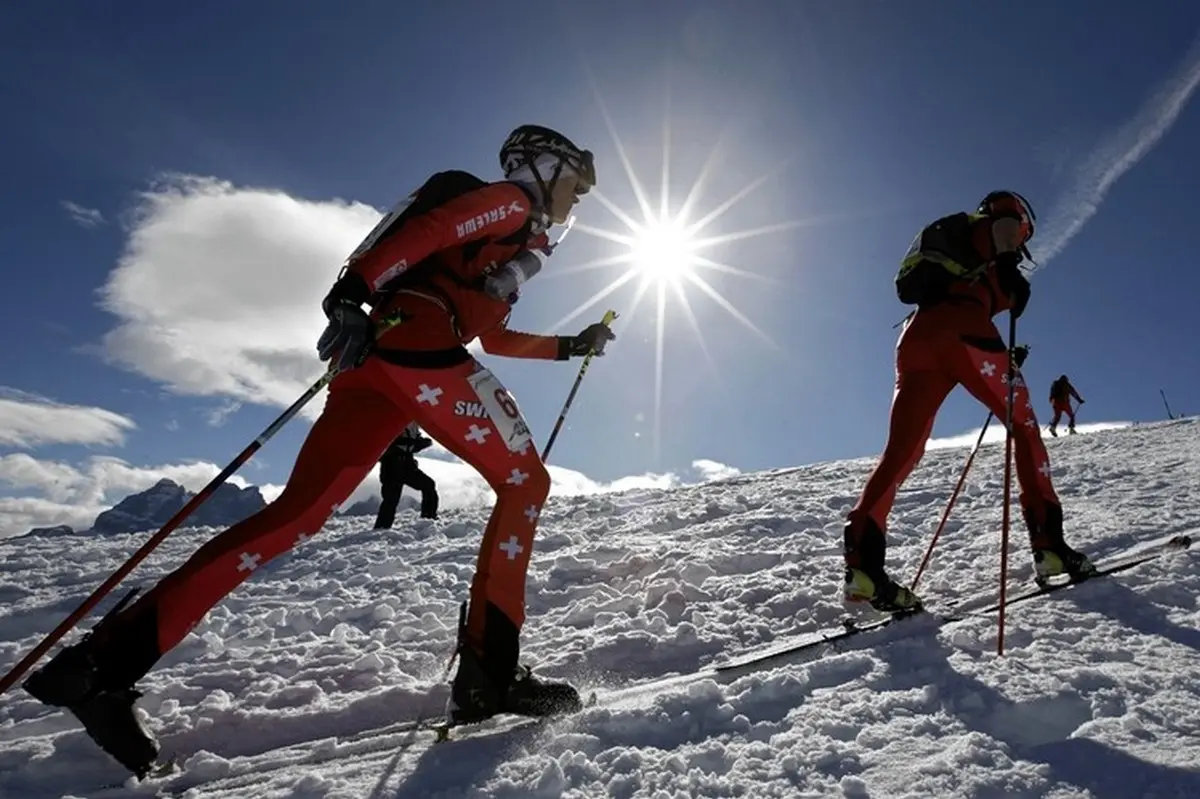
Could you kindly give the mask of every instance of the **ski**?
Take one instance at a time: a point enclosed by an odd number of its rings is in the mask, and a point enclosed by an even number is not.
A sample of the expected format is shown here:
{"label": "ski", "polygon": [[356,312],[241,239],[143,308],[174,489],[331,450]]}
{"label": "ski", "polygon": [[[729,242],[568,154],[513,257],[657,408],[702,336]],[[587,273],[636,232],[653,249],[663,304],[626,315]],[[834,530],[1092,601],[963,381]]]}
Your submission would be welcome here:
{"label": "ski", "polygon": [[448,719],[423,727],[435,733],[435,744],[444,743],[455,739],[475,737],[499,731],[506,732],[513,729],[548,723],[567,718],[596,705],[598,701],[597,693],[593,691],[587,697],[578,711],[554,714],[549,716],[517,716],[512,714],[495,717],[479,722],[455,722]]}
{"label": "ski", "polygon": [[[951,606],[945,613],[927,608],[920,611],[902,611],[866,622],[854,622],[843,620],[841,630],[812,632],[799,639],[743,654],[712,666],[713,671],[725,674],[751,669],[759,669],[773,662],[803,658],[806,653],[817,654],[825,648],[833,646],[864,633],[879,631],[902,620],[931,620],[937,627],[975,617],[988,615],[999,611],[1000,603],[996,602],[977,609],[969,609],[976,599]],[[1120,573],[1169,553],[1187,549],[1194,542],[1189,535],[1176,535],[1166,540],[1132,551],[1127,551],[1110,556],[1097,563],[1096,572],[1085,578],[1043,584],[1007,598],[1006,606],[1021,603],[1102,577]]]}
{"label": "ski", "polygon": [[[1088,576],[1063,581],[1042,583],[1023,592],[1007,598],[1005,605],[1012,605],[1088,582],[1097,578],[1119,573],[1128,570],[1169,553],[1188,549],[1194,541],[1189,535],[1177,535],[1168,539],[1134,551],[1126,551],[1107,557],[1099,562],[1094,573]],[[996,602],[976,610],[963,610],[961,604],[953,607],[950,615],[956,620],[975,615],[987,615],[999,611],[1000,603]]]}

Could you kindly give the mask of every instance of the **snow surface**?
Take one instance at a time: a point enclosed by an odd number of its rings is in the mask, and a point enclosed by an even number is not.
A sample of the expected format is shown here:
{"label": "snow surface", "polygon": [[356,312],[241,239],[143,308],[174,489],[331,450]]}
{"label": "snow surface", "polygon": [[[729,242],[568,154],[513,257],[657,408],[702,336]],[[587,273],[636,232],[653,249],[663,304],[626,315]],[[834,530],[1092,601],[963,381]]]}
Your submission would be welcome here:
{"label": "snow surface", "polygon": [[[405,732],[396,723],[440,712],[447,694],[442,673],[453,644],[459,602],[466,597],[486,508],[464,509],[386,533],[368,531],[369,519],[335,520],[321,536],[264,568],[223,603],[147,677],[142,701],[168,755],[179,754],[187,770],[155,784],[138,785],[91,743],[68,714],[49,711],[16,687],[0,698],[0,796],[10,798],[152,796],[157,788],[185,797],[389,798],[394,797],[648,797],[1199,797],[1200,791],[1200,570],[1195,552],[1182,553],[1009,609],[1005,657],[996,657],[996,618],[978,618],[939,628],[919,618],[856,639],[822,656],[721,676],[704,668],[728,656],[839,624],[841,527],[874,459],[860,459],[737,477],[700,486],[553,499],[544,512],[530,579],[524,655],[548,676],[568,677],[599,693],[598,706],[550,723],[513,722],[434,746],[430,733]],[[1200,528],[1200,422],[1191,419],[1047,440],[1072,542],[1097,557]],[[71,539],[0,541],[0,667],[9,668],[145,539],[143,535]],[[1003,445],[986,445],[920,587],[930,606],[996,592]],[[910,580],[964,459],[965,449],[931,451],[900,493],[893,518],[889,561],[896,577]],[[147,580],[179,562],[214,530],[177,531],[134,575]],[[1029,583],[1021,526],[1014,531],[1011,591]]]}

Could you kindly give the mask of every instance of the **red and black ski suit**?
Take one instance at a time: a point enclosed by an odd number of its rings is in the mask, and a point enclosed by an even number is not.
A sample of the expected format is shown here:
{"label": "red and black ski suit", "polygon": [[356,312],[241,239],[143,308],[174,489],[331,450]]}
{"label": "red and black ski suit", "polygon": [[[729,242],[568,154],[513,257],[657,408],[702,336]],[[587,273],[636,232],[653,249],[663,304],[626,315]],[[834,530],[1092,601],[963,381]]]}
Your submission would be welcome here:
{"label": "red and black ski suit", "polygon": [[[965,214],[969,225],[969,242],[980,268],[972,280],[956,279],[937,292],[935,301],[922,303],[906,323],[897,344],[895,387],[886,446],[855,507],[851,511],[845,533],[847,566],[881,570],[888,516],[899,488],[923,456],[938,410],[951,391],[960,384],[1002,420],[1006,419],[1008,350],[991,317],[1011,308],[1011,300],[1002,288],[995,260],[997,250],[991,217]],[[1035,549],[1054,543],[1046,534],[1047,522],[1061,534],[1061,505],[1052,485],[1050,464],[1025,383],[1017,371],[1013,415],[1016,470],[1021,490],[1020,497]]]}
{"label": "red and black ski suit", "polygon": [[1072,406],[1070,400],[1072,396],[1077,402],[1082,403],[1083,399],[1064,374],[1052,383],[1049,397],[1054,415],[1050,423],[1052,428],[1057,426],[1064,412],[1069,418],[1069,428],[1073,429],[1075,425],[1075,410]]}
{"label": "red and black ski suit", "polygon": [[[512,675],[518,657],[517,635],[525,616],[525,582],[537,521],[551,484],[549,476],[512,397],[463,346],[477,338],[487,354],[559,361],[569,357],[567,338],[514,332],[505,327],[511,306],[475,288],[482,275],[528,249],[546,246],[546,235],[532,236],[532,197],[515,182],[486,183],[464,173],[438,173],[410,198],[410,205],[373,244],[347,264],[347,271],[360,276],[372,293],[372,319],[402,319],[379,337],[376,350],[361,366],[338,374],[330,384],[326,405],[303,443],[284,491],[264,509],[208,541],[192,557],[98,631],[96,662],[110,683],[130,685],[188,633],[210,609],[267,562],[318,534],[327,520],[364,479],[390,443],[412,421],[483,476],[498,496],[483,536],[471,592],[466,638],[496,673]],[[514,430],[524,434],[512,450],[503,438]],[[450,198],[432,203],[427,197],[444,195]]]}

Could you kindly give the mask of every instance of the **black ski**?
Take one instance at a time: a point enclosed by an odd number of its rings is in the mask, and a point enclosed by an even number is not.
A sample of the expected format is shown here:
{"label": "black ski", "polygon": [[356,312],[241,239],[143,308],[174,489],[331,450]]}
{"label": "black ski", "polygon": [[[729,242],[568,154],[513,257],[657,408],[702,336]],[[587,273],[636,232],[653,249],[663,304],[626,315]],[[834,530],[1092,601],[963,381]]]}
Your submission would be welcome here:
{"label": "black ski", "polygon": [[[973,604],[969,601],[951,607],[946,613],[931,610],[898,612],[879,619],[862,623],[843,621],[842,629],[835,631],[816,632],[801,639],[750,652],[715,665],[711,668],[719,674],[761,668],[773,662],[801,658],[807,653],[819,654],[821,648],[838,644],[861,634],[880,630],[904,619],[927,619],[939,626],[997,612],[1000,607],[999,601],[975,610],[963,609],[963,605]],[[1189,535],[1177,535],[1167,540],[1135,551],[1118,554],[1105,559],[1098,565],[1095,573],[1086,578],[1042,585],[1007,598],[1006,605],[1017,604],[1092,580],[1127,570],[1171,552],[1187,549],[1193,543]]]}

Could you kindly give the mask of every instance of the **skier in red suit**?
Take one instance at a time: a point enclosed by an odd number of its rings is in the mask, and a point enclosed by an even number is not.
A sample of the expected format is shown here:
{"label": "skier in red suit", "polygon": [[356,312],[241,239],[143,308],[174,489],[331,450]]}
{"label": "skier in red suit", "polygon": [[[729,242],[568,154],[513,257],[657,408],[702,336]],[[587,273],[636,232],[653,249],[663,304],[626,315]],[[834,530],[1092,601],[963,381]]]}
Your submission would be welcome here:
{"label": "skier in red suit", "polygon": [[[1028,255],[1027,244],[1034,232],[1035,216],[1027,201],[1013,191],[989,192],[973,214],[957,213],[933,222],[915,238],[896,278],[900,301],[918,306],[906,323],[897,345],[895,389],[885,449],[849,517],[844,531],[846,600],[868,602],[883,611],[919,609],[922,603],[908,588],[893,581],[885,570],[887,520],[898,490],[922,456],[940,406],[956,385],[963,386],[1002,420],[1007,418],[1009,353],[991,317],[1005,310],[1019,317],[1030,297],[1030,286],[1018,266]],[[1081,574],[1095,569],[1087,558],[1064,543],[1062,507],[1052,485],[1050,465],[1025,384],[1017,371],[1013,413],[1016,470],[1021,489],[1020,499],[1038,574],[1047,576],[1065,572]]]}
{"label": "skier in red suit", "polygon": [[[323,413],[310,429],[283,493],[260,512],[215,537],[131,605],[105,620],[78,645],[66,648],[27,680],[24,688],[43,702],[71,710],[98,744],[138,776],[152,769],[158,743],[134,716],[135,683],[219,602],[260,567],[314,535],[366,476],[388,446],[412,421],[486,478],[498,497],[483,537],[459,640],[459,660],[449,711],[454,721],[475,721],[501,712],[543,716],[580,708],[580,696],[571,685],[538,680],[519,660],[519,633],[525,617],[525,580],[537,522],[551,482],[517,404],[496,377],[464,348],[477,338],[487,354],[556,361],[602,351],[614,334],[603,324],[593,324],[576,336],[533,335],[508,329],[507,323],[521,283],[535,275],[552,249],[546,231],[566,221],[574,205],[597,182],[591,154],[555,131],[532,125],[514,129],[499,152],[505,180],[490,183],[462,171],[438,172],[388,214],[351,255],[322,305],[329,323],[318,344],[319,356],[337,369]],[[487,415],[456,413],[464,402],[483,405]]]}
{"label": "skier in red suit", "polygon": [[1069,423],[1068,432],[1074,435],[1076,422],[1075,411],[1070,402],[1072,396],[1080,405],[1085,402],[1064,373],[1052,383],[1050,391],[1050,401],[1052,405],[1053,417],[1049,427],[1051,435],[1057,437],[1057,426],[1063,414],[1067,415]]}

